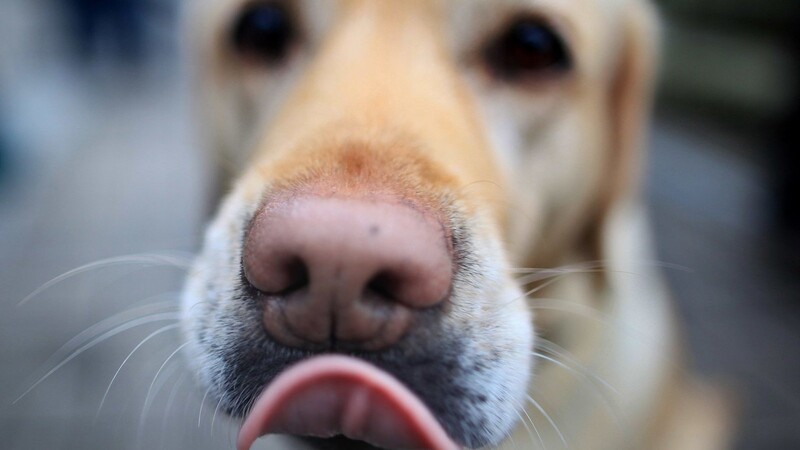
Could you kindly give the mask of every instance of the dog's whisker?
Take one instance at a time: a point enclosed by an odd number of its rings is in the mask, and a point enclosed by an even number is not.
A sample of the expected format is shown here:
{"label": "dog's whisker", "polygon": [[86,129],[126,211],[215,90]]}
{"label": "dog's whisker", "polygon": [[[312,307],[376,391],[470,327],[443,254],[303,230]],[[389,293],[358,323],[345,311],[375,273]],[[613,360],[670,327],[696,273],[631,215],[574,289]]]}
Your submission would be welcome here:
{"label": "dog's whisker", "polygon": [[[593,377],[600,378],[593,374],[584,368],[585,372],[572,367],[565,363],[549,356],[536,352],[531,352],[532,356],[554,364],[566,370],[574,376],[578,378],[592,389],[589,389],[597,396],[608,410],[617,428],[621,430],[621,423],[618,404],[613,399],[609,398],[603,390],[593,382]],[[606,385],[608,385],[601,379],[599,380]]]}
{"label": "dog's whisker", "polygon": [[[243,400],[244,395],[245,396],[244,392],[240,392],[230,404],[235,409],[237,409],[241,406],[239,406]],[[230,423],[227,428],[228,430],[228,436],[230,440],[231,438],[231,428]],[[213,426],[214,420],[212,417],[212,433],[213,431]],[[215,409],[215,414],[216,416],[217,412]],[[237,418],[237,421],[242,420]],[[217,408],[219,408],[219,404],[218,403]]]}
{"label": "dog's whisker", "polygon": [[558,366],[566,370],[579,378],[590,387],[594,394],[597,395],[609,412],[617,427],[621,429],[622,420],[621,419],[622,414],[616,399],[619,395],[619,391],[600,376],[596,374],[583,365],[575,358],[570,355],[569,352],[558,345],[540,336],[537,340],[537,347],[541,350],[551,353],[553,357],[543,354],[538,351],[531,352],[532,356],[549,362]]}
{"label": "dog's whisker", "polygon": [[[160,392],[163,387],[177,370],[177,365],[170,365],[165,368],[163,375],[154,386],[153,397],[150,398],[146,397],[143,406],[137,430],[137,442],[140,447],[143,442],[146,420],[152,406],[153,398]],[[159,374],[157,373],[154,381],[159,378]],[[167,419],[165,415],[162,419],[163,420]],[[148,399],[150,399],[150,403],[148,405]]]}
{"label": "dog's whisker", "polygon": [[561,267],[545,268],[525,269],[513,268],[509,269],[509,272],[516,275],[525,276],[529,276],[539,274],[556,274],[567,273],[598,268],[596,267],[588,267],[566,266]]}
{"label": "dog's whisker", "polygon": [[[590,378],[598,383],[609,391],[615,396],[619,396],[619,391],[601,377],[597,375],[580,363],[564,349],[558,345],[544,338],[537,338],[537,346],[542,350],[550,352],[556,358],[561,358],[567,361],[560,361],[554,360],[550,361],[559,365],[564,364],[571,364],[572,367],[567,368],[572,371],[578,371],[584,376]],[[534,357],[538,353],[534,351]],[[544,357],[547,355],[538,355]]]}
{"label": "dog's whisker", "polygon": [[504,189],[495,181],[484,179],[482,180],[477,180],[469,182],[459,187],[457,191],[455,191],[456,196],[459,200],[465,198],[464,195],[467,190],[475,186],[483,184],[489,185],[497,189],[498,194],[497,201],[500,201],[512,206],[513,206],[513,202],[507,199],[502,193]]}
{"label": "dog's whisker", "polygon": [[[119,406],[115,419],[108,420],[114,424],[114,429],[112,433],[113,436],[121,436],[124,434],[130,433],[129,420],[126,419],[126,414],[130,409],[131,406],[136,398],[134,395],[126,395],[121,400],[121,405]],[[133,392],[140,387],[140,383],[135,382],[141,380],[135,380],[131,390]]]}
{"label": "dog's whisker", "polygon": [[[249,415],[253,408],[257,400],[257,396],[256,396],[251,395],[246,397],[247,399],[242,406],[242,410],[245,411],[245,416]],[[246,394],[243,390],[242,394],[246,396]]]}
{"label": "dog's whisker", "polygon": [[[548,273],[541,273],[531,274],[519,277],[515,280],[519,286],[523,287],[532,283],[548,280],[545,286],[537,286],[535,290],[548,286],[556,281],[567,276],[572,275],[605,273],[610,272],[606,269],[573,269],[571,270],[561,270]],[[627,273],[625,272],[620,272],[616,271],[616,273]]]}
{"label": "dog's whisker", "polygon": [[43,363],[43,367],[46,367],[70,353],[75,349],[93,337],[101,334],[106,330],[112,329],[133,319],[144,317],[160,312],[168,312],[170,309],[177,313],[177,306],[174,301],[162,301],[128,309],[103,320],[89,327],[72,338],[64,344],[57,350]]}
{"label": "dog's whisker", "polygon": [[[671,346],[670,342],[657,339],[647,332],[629,323],[620,322],[610,315],[588,305],[551,298],[536,298],[531,300],[539,303],[528,307],[534,310],[542,310],[564,312],[578,316],[601,324],[609,332],[626,339],[632,339],[636,338],[640,345],[647,345],[656,358],[676,370],[686,372],[671,352],[662,350]],[[622,420],[627,419],[618,408],[618,419]],[[598,377],[598,382],[604,385],[608,384]],[[618,397],[618,391],[609,385],[615,393]]]}
{"label": "dog's whisker", "polygon": [[224,396],[220,396],[220,397],[214,410],[210,424],[210,436],[213,436],[214,431],[214,427],[216,420],[217,415],[224,398]]}
{"label": "dog's whisker", "polygon": [[197,424],[197,428],[199,429],[201,428],[201,424],[203,409],[207,398],[210,392],[211,388],[212,387],[208,387],[205,392],[201,401],[199,409]]}
{"label": "dog's whisker", "polygon": [[145,415],[149,407],[152,402],[152,395],[154,386],[161,373],[167,364],[171,361],[174,356],[187,346],[189,345],[189,342],[185,342],[177,347],[165,360],[161,365],[157,371],[149,387],[146,395],[142,414],[140,418],[140,425],[143,423]]}
{"label": "dog's whisker", "polygon": [[509,435],[508,438],[511,443],[512,447],[516,450],[519,448],[512,435]]}
{"label": "dog's whisker", "polygon": [[[660,349],[662,345],[669,345],[669,342],[659,342],[646,332],[627,323],[622,323],[605,313],[588,305],[573,302],[550,298],[535,298],[530,300],[536,304],[529,304],[529,307],[534,310],[545,310],[565,312],[583,317],[607,326],[610,332],[618,334],[623,336],[629,334],[648,342],[656,352]],[[676,363],[666,354],[659,354],[659,358],[662,358],[666,362],[672,364]]]}
{"label": "dog's whisker", "polygon": [[252,406],[257,398],[256,396],[252,396],[248,401],[247,397],[248,397],[245,391],[241,391],[237,396],[235,400],[232,404],[234,408],[241,408],[241,409],[249,412]]}
{"label": "dog's whisker", "polygon": [[556,276],[555,276],[539,285],[525,292],[524,297],[527,297],[551,285],[555,283],[569,274],[561,274]]}
{"label": "dog's whisker", "polygon": [[[39,372],[43,371],[45,367],[49,367],[53,365],[58,361],[62,360],[91,339],[116,328],[119,326],[141,317],[149,317],[158,312],[170,312],[171,309],[176,315],[175,320],[177,320],[177,306],[175,300],[166,300],[147,304],[128,309],[96,323],[78,334],[65,343],[48,358],[41,366]],[[16,403],[37,386],[32,384],[29,389],[20,395],[12,404]],[[149,300],[162,296],[163,294],[150,297]],[[39,379],[38,384],[45,379]]]}
{"label": "dog's whisker", "polygon": [[189,414],[192,407],[200,397],[196,384],[190,383],[191,388],[186,390],[187,392],[183,402],[183,408],[181,417],[187,419],[186,425],[182,427],[182,439],[188,433],[192,432],[190,425],[193,425],[193,414]]}
{"label": "dog's whisker", "polygon": [[[162,321],[175,321],[179,319],[179,313],[175,312],[154,314],[128,321],[94,338],[71,353],[42,376],[13,401],[12,405],[18,402],[58,370],[65,365],[80,355],[106,340],[130,329],[147,324]],[[54,359],[52,356],[48,361]],[[50,364],[45,363],[44,367]]]}
{"label": "dog's whisker", "polygon": [[151,333],[139,342],[124,359],[111,379],[99,405],[95,418],[95,423],[99,416],[103,406],[114,382],[121,371],[130,358],[133,356],[136,351],[153,338],[167,331],[179,328],[180,324],[175,323],[161,328]]}
{"label": "dog's whisker", "polygon": [[235,448],[236,446],[236,430],[237,428],[234,423],[230,422],[229,422],[227,426],[228,443],[229,443],[231,448]]}
{"label": "dog's whisker", "polygon": [[105,330],[110,330],[133,319],[149,316],[156,313],[173,312],[178,312],[178,306],[174,300],[167,300],[153,303],[148,303],[141,306],[134,307],[115,314],[92,325],[69,340],[59,348],[53,357],[60,353],[67,353],[71,351],[70,347],[75,347],[89,339],[93,336],[97,336]]}
{"label": "dog's whisker", "polygon": [[604,260],[595,260],[593,261],[585,261],[577,263],[567,264],[560,266],[553,267],[529,268],[511,268],[509,269],[511,273],[520,274],[529,274],[545,272],[568,272],[576,270],[594,269],[606,267],[612,261]]}
{"label": "dog's whisker", "polygon": [[174,356],[188,344],[188,342],[181,345],[169,355],[157,370],[148,388],[139,418],[137,438],[137,442],[141,443],[146,420],[156,396],[177,369],[177,364],[169,364]]}
{"label": "dog's whisker", "polygon": [[538,279],[530,281],[524,281],[520,283],[520,287],[535,281],[544,281],[544,282],[535,287],[530,289],[522,294],[509,300],[502,304],[497,306],[497,310],[501,310],[504,308],[514,304],[520,299],[528,297],[537,292],[555,283],[568,275],[579,273],[586,273],[586,271],[575,271],[571,272],[561,272],[553,274],[549,274]]}
{"label": "dog's whisker", "polygon": [[235,447],[235,442],[237,438],[238,432],[244,422],[244,417],[237,417],[236,419],[229,422],[229,427],[231,436],[231,440],[234,444],[233,446]]}
{"label": "dog's whisker", "polygon": [[572,301],[550,298],[539,297],[529,299],[528,307],[533,310],[549,310],[570,313],[608,325],[612,322],[611,318],[607,314],[592,306]]}
{"label": "dog's whisker", "polygon": [[184,371],[180,375],[179,377],[173,385],[168,396],[164,411],[164,420],[162,421],[161,428],[160,447],[164,449],[164,443],[166,432],[168,418],[172,417],[170,411],[174,405],[175,400],[180,387],[187,378],[188,372]]}
{"label": "dog's whisker", "polygon": [[[545,444],[541,435],[536,425],[524,406],[519,404],[516,399],[512,399],[515,404],[513,409],[515,413],[526,430],[531,440],[531,443],[533,443],[538,439],[539,445],[540,443],[540,448],[545,449]],[[522,410],[527,419],[527,421],[520,415],[519,410]],[[534,438],[533,432],[534,430],[537,438]],[[533,431],[531,430],[531,426],[533,427]],[[530,426],[527,424],[530,423]],[[513,430],[510,431],[513,433]]]}
{"label": "dog's whisker", "polygon": [[572,269],[568,270],[564,269],[553,269],[555,270],[544,271],[523,275],[516,278],[515,281],[521,286],[540,281],[546,280],[555,277],[566,275],[576,274],[595,273],[596,271],[589,269]]}
{"label": "dog's whisker", "polygon": [[122,265],[141,264],[159,266],[171,266],[183,269],[187,269],[191,266],[192,256],[180,256],[176,254],[143,253],[115,257],[104,259],[86,264],[66,272],[46,282],[33,291],[18,303],[17,307],[23,306],[38,295],[57,284],[75,276],[82,274],[89,271],[110,267]]}
{"label": "dog's whisker", "polygon": [[[568,275],[583,274],[608,273],[637,276],[642,277],[652,278],[652,275],[628,270],[613,269],[609,267],[612,263],[609,261],[597,260],[551,268],[513,268],[509,270],[511,274],[520,274],[515,280],[521,287],[535,282],[547,280],[548,281],[526,292],[526,296],[534,293],[554,283],[558,280]],[[662,268],[667,268],[684,271],[690,271],[692,270],[684,266],[658,261],[644,261],[633,265],[652,266]]]}
{"label": "dog's whisker", "polygon": [[569,446],[564,436],[560,430],[557,426],[555,422],[551,417],[545,410],[532,396],[528,394],[526,396],[529,401],[545,418],[556,433],[561,441],[565,448],[569,449]]}
{"label": "dog's whisker", "polygon": [[[543,271],[547,271],[565,269],[569,270],[574,269],[586,269],[607,268],[616,262],[609,259],[603,260],[591,260],[549,268],[529,268],[523,267],[509,269],[513,273],[533,273]],[[668,269],[686,272],[693,272],[691,268],[683,265],[657,260],[635,260],[628,261],[628,265],[635,266],[653,267],[663,269]]]}

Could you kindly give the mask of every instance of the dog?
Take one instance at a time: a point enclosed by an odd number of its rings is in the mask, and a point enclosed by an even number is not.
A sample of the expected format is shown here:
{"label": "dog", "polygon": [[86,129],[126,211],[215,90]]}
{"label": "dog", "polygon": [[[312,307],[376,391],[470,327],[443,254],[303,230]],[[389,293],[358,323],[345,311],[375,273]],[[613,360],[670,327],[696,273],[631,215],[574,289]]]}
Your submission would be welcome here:
{"label": "dog", "polygon": [[270,435],[274,448],[429,448],[713,449],[724,448],[728,427],[718,395],[686,377],[671,302],[650,256],[647,227],[637,188],[657,60],[658,26],[652,6],[641,0],[397,0],[195,0],[189,7],[199,108],[209,149],[230,169],[219,184],[228,187],[182,293],[182,321],[192,370],[222,411],[243,420],[237,448],[248,450],[260,436]]}

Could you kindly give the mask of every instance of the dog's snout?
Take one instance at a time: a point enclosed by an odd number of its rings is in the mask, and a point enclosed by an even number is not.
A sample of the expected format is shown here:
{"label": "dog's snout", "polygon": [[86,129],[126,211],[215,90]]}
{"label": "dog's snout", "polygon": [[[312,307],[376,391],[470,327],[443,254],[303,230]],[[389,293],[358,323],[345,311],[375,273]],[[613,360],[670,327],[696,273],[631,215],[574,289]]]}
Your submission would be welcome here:
{"label": "dog's snout", "polygon": [[387,347],[398,341],[410,327],[417,311],[436,306],[446,299],[450,291],[453,261],[445,227],[428,212],[404,203],[345,198],[308,196],[275,202],[267,202],[255,217],[247,233],[243,256],[244,273],[249,283],[261,292],[264,299],[264,325],[268,333],[279,342],[294,347],[322,349],[334,347],[376,350]]}

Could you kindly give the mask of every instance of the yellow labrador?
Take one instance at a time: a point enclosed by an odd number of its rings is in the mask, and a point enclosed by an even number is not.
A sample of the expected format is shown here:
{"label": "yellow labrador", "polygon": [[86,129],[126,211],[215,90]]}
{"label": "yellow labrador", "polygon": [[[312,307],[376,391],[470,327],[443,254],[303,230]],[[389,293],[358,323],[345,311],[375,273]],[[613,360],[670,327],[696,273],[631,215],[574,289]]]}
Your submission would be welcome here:
{"label": "yellow labrador", "polygon": [[715,418],[716,406],[691,393],[683,379],[668,298],[649,262],[647,233],[636,195],[637,175],[649,105],[657,32],[651,7],[640,0],[193,0],[190,6],[202,113],[209,146],[234,168],[235,180],[210,226],[183,295],[183,321],[194,371],[223,411],[243,419],[237,446],[245,450],[263,435],[290,435],[272,444],[292,448],[415,448],[442,449],[491,447],[596,449],[719,448],[724,422]]}

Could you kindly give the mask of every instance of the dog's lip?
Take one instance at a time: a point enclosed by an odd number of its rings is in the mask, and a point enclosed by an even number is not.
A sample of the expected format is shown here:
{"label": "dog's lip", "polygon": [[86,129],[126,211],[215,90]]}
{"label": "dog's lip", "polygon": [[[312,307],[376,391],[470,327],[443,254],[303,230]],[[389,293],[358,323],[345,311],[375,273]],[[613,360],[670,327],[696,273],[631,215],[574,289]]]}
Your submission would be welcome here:
{"label": "dog's lip", "polygon": [[421,400],[392,376],[372,365],[354,358],[335,355],[315,357],[297,364],[283,372],[264,390],[245,419],[238,437],[237,450],[248,450],[258,437],[268,434],[287,434],[325,438],[341,435],[385,448],[411,448],[435,450],[456,450],[460,447],[451,439]]}

